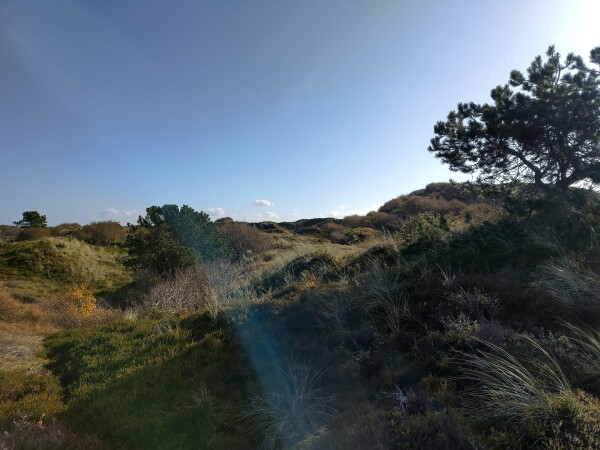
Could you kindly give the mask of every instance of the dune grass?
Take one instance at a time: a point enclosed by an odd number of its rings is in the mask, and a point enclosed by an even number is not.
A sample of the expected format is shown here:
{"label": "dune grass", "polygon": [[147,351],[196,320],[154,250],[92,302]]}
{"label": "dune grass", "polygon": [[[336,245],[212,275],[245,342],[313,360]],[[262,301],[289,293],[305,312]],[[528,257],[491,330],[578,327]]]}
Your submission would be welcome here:
{"label": "dune grass", "polygon": [[51,297],[63,293],[76,283],[86,283],[95,293],[116,291],[132,282],[132,274],[123,267],[122,261],[126,256],[125,249],[116,246],[108,247],[94,246],[72,238],[58,237],[50,237],[38,240],[0,243],[0,282],[8,292],[19,298],[38,298]]}

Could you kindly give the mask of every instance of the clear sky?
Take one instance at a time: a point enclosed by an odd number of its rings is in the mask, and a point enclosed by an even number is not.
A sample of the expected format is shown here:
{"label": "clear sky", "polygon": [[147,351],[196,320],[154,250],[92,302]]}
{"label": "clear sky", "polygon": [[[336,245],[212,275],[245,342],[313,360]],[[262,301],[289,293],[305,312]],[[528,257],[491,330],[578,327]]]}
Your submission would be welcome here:
{"label": "clear sky", "polygon": [[46,213],[50,224],[99,220],[133,221],[147,206],[172,203],[247,220],[278,220],[363,213],[394,197],[425,186],[429,182],[464,178],[448,170],[426,150],[435,124],[461,101],[486,101],[493,86],[507,82],[510,69],[524,69],[552,43],[560,53],[576,52],[587,58],[590,49],[600,44],[600,0],[411,1],[293,0],[135,1],[1,0],[0,5],[0,223],[9,224],[28,209]]}

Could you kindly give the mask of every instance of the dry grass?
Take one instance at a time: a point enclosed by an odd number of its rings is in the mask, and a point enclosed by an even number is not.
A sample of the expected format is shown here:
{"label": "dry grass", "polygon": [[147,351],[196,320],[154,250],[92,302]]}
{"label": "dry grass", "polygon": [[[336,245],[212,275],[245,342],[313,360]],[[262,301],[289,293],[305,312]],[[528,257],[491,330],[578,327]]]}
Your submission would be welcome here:
{"label": "dry grass", "polygon": [[360,279],[357,285],[357,299],[355,303],[375,324],[382,325],[389,333],[396,333],[401,330],[403,322],[412,318],[409,305],[408,295],[404,292],[399,272],[378,259],[372,259],[367,262],[368,274]]}
{"label": "dry grass", "polygon": [[479,351],[474,355],[465,355],[458,363],[462,379],[474,384],[464,392],[465,405],[463,410],[470,415],[482,419],[504,418],[514,421],[522,421],[534,418],[543,418],[551,415],[553,407],[553,399],[572,397],[571,386],[555,358],[530,337],[525,339],[539,356],[534,358],[528,357],[527,364],[500,346],[486,342],[487,351]]}
{"label": "dry grass", "polygon": [[570,340],[581,350],[582,354],[580,362],[582,368],[587,374],[591,375],[597,379],[600,375],[600,333],[597,331],[589,327],[581,327],[565,322],[564,324],[571,333]]}
{"label": "dry grass", "polygon": [[97,247],[71,238],[52,237],[34,241],[0,243],[0,281],[6,290],[17,298],[22,297],[40,298],[57,296],[68,291],[74,284],[87,283],[94,292],[114,291],[130,283],[133,278],[131,273],[124,268],[121,262],[125,257],[125,251],[117,247]]}
{"label": "dry grass", "polygon": [[26,303],[17,300],[4,291],[0,289],[0,325],[14,325],[26,330],[28,334],[45,335],[54,332],[58,329],[93,325],[116,317],[120,315],[119,311],[100,307],[96,308],[90,315],[81,314],[67,293],[49,298],[35,298]]}
{"label": "dry grass", "polygon": [[0,322],[0,371],[15,370],[25,370],[29,372],[39,372],[42,368],[45,362],[43,358],[42,342],[44,335],[38,327],[34,328],[19,324],[12,324]]}
{"label": "dry grass", "polygon": [[537,281],[534,283],[534,287],[552,300],[561,308],[569,310],[583,310],[600,308],[600,281],[596,275],[581,269],[576,261],[568,257],[564,257],[559,259],[553,260],[541,265],[538,271]]}
{"label": "dry grass", "polygon": [[299,442],[312,434],[332,416],[332,411],[329,407],[329,398],[319,389],[318,385],[322,372],[295,360],[286,368],[277,368],[277,375],[276,384],[266,393],[252,398],[248,409],[242,413],[242,419],[249,430],[255,433],[260,433],[265,439],[265,447],[272,448],[279,443],[287,448]]}

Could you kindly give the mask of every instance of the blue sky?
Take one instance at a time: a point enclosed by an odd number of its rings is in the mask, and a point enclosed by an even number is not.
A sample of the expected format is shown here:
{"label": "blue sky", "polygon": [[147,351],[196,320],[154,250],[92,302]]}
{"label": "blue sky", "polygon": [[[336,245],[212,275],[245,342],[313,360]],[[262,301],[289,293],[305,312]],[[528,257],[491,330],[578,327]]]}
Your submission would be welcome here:
{"label": "blue sky", "polygon": [[368,212],[389,199],[425,186],[428,182],[465,178],[449,171],[426,150],[435,124],[461,101],[486,101],[493,86],[506,82],[511,68],[523,69],[552,43],[563,53],[573,51],[587,58],[590,49],[600,44],[600,2],[580,0],[439,1],[173,1],[53,1],[3,0],[0,4],[0,223],[9,224],[27,210],[38,210],[47,215],[50,224],[104,220],[133,221],[147,206],[173,203],[246,220],[281,220]]}

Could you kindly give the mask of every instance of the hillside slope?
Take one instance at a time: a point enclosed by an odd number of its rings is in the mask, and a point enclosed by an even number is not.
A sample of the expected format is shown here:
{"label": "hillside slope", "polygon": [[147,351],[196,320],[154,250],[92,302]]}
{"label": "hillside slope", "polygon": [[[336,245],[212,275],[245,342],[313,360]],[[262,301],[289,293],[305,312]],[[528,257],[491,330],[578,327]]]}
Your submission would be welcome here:
{"label": "hillside slope", "polygon": [[113,292],[125,286],[132,281],[132,274],[124,268],[122,262],[126,255],[125,249],[117,246],[95,246],[76,239],[64,237],[49,237],[44,239],[16,242],[0,242],[0,284],[10,293],[19,297],[31,297],[35,298],[56,296],[67,291],[75,284],[86,284],[96,293]]}

